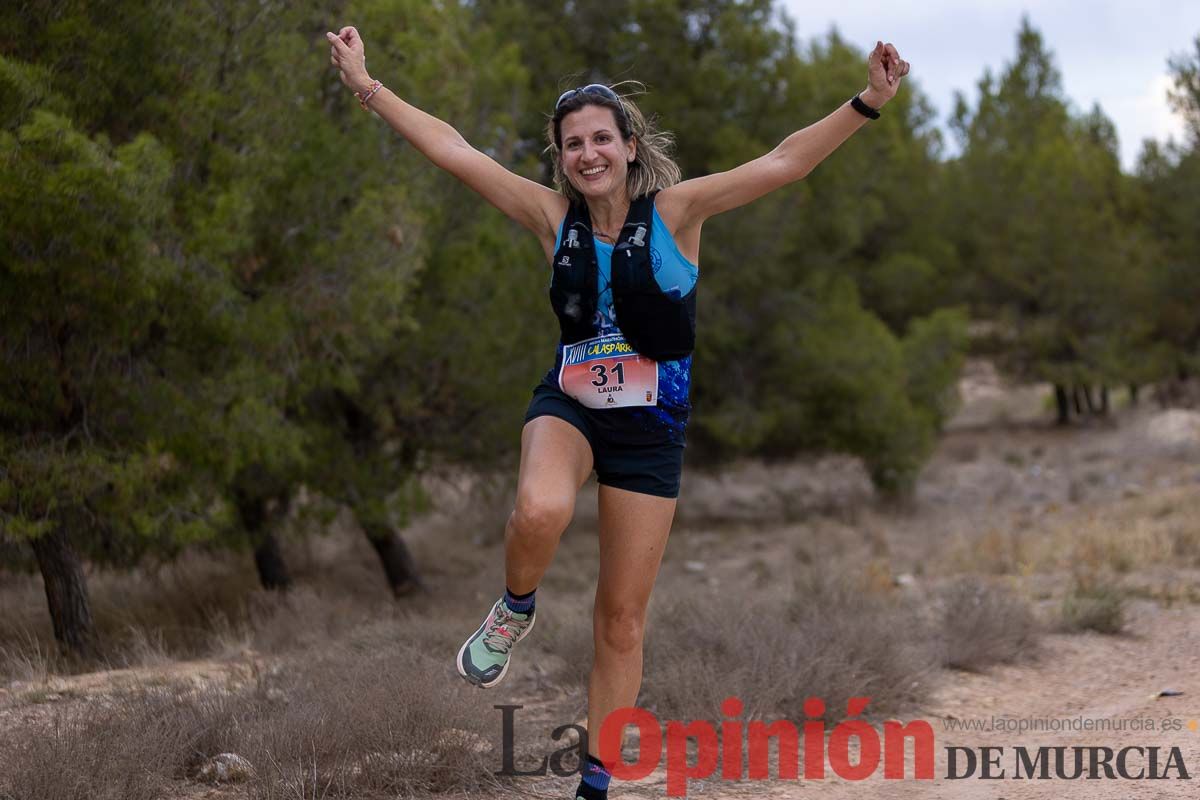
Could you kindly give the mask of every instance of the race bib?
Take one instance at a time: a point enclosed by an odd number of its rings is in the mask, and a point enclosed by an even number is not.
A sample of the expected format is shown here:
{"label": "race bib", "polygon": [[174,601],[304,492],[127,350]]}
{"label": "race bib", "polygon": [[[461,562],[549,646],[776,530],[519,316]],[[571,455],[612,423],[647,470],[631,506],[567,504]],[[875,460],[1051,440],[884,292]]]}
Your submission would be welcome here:
{"label": "race bib", "polygon": [[658,398],[658,371],[657,362],[634,351],[619,333],[595,338],[564,347],[563,359],[559,374],[559,385],[562,391],[574,398],[587,408],[598,409],[656,405]]}

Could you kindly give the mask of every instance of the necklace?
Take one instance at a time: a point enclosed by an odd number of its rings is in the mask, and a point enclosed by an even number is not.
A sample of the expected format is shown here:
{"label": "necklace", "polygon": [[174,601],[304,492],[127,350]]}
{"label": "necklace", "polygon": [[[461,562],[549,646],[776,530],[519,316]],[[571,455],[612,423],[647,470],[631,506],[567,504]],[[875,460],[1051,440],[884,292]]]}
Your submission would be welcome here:
{"label": "necklace", "polygon": [[[623,228],[623,224],[619,224],[617,228],[617,233],[611,235],[599,228],[593,221],[592,224],[593,235],[600,237],[609,242],[615,244],[616,240],[620,234],[620,232]],[[628,206],[626,206],[626,215],[628,212]],[[620,218],[623,219],[624,215]]]}

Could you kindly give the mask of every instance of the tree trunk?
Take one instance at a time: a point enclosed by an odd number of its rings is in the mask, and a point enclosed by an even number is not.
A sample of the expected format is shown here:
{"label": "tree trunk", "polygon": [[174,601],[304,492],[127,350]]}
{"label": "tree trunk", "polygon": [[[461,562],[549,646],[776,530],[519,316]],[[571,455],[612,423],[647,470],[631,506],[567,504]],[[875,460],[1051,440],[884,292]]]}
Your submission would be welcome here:
{"label": "tree trunk", "polygon": [[269,531],[260,531],[257,538],[259,542],[254,551],[255,562],[262,588],[272,591],[283,591],[291,588],[292,580],[282,553],[277,537]]}
{"label": "tree trunk", "polygon": [[1063,426],[1069,424],[1070,418],[1070,404],[1068,394],[1066,388],[1060,384],[1055,384],[1054,388],[1057,411],[1056,425]]}
{"label": "tree trunk", "polygon": [[1103,416],[1107,416],[1110,409],[1110,404],[1109,389],[1107,385],[1102,385],[1100,388],[1100,398],[1099,413]]}
{"label": "tree trunk", "polygon": [[1099,407],[1091,390],[1091,386],[1086,384],[1082,386],[1082,390],[1086,408],[1089,415],[1096,416],[1099,412]]}
{"label": "tree trunk", "polygon": [[81,562],[64,527],[56,527],[31,543],[42,576],[55,638],[63,649],[71,655],[83,658],[94,657],[97,653],[97,635],[94,624],[87,585]]}
{"label": "tree trunk", "polygon": [[401,537],[388,526],[375,524],[365,524],[360,519],[360,526],[378,556],[390,589],[396,598],[411,594],[424,588],[416,569],[411,553]]}
{"label": "tree trunk", "polygon": [[250,542],[254,544],[254,558],[261,585],[265,589],[273,591],[288,590],[291,586],[292,580],[278,540],[271,527],[272,519],[279,515],[273,512],[273,504],[277,501],[268,494],[247,489],[239,489],[236,498],[239,515]]}
{"label": "tree trunk", "polygon": [[1135,384],[1129,384],[1130,406],[1136,408],[1139,404],[1139,385]]}
{"label": "tree trunk", "polygon": [[1072,397],[1074,409],[1076,416],[1082,417],[1084,413],[1084,407],[1081,395],[1081,387],[1077,384],[1072,387]]}

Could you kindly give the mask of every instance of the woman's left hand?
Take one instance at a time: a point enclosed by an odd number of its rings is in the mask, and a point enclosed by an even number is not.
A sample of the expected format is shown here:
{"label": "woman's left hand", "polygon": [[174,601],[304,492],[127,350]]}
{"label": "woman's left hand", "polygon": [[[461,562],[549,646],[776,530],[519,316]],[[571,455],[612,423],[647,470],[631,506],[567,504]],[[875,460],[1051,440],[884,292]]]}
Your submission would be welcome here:
{"label": "woman's left hand", "polygon": [[878,109],[895,95],[904,76],[908,74],[910,67],[909,63],[901,59],[894,45],[879,41],[868,57],[868,88],[861,93],[860,98],[869,106]]}

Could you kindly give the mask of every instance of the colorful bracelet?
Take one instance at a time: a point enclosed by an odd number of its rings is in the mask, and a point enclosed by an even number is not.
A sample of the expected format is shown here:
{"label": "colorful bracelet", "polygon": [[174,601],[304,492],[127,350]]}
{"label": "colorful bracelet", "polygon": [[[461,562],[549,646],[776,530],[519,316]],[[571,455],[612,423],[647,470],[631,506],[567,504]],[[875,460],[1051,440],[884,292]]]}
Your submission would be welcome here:
{"label": "colorful bracelet", "polygon": [[363,93],[355,92],[354,95],[358,100],[363,110],[369,110],[367,103],[383,86],[381,82],[376,79],[368,91]]}

